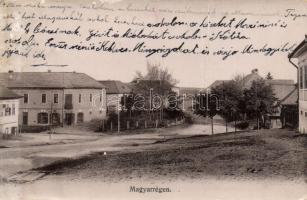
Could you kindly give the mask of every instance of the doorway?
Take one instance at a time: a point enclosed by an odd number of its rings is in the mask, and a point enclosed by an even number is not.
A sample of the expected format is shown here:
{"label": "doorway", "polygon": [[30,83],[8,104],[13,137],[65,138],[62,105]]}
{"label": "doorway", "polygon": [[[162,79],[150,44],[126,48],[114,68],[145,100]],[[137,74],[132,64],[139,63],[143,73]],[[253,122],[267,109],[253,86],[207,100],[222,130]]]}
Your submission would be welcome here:
{"label": "doorway", "polygon": [[65,123],[66,125],[70,125],[74,124],[74,113],[66,113],[65,116]]}

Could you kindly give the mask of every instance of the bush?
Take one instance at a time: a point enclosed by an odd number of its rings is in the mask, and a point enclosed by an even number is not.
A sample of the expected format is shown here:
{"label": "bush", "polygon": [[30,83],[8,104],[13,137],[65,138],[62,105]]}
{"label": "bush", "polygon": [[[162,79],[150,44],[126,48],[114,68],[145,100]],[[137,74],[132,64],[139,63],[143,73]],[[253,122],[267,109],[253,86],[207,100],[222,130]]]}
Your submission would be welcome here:
{"label": "bush", "polygon": [[247,121],[243,121],[241,122],[240,122],[236,124],[236,128],[241,129],[247,129],[249,126],[249,122]]}
{"label": "bush", "polygon": [[21,128],[21,132],[26,133],[37,133],[46,131],[50,129],[50,126],[46,125],[47,126],[22,126]]}
{"label": "bush", "polygon": [[194,122],[192,115],[188,113],[184,113],[185,122],[189,124],[193,124]]}

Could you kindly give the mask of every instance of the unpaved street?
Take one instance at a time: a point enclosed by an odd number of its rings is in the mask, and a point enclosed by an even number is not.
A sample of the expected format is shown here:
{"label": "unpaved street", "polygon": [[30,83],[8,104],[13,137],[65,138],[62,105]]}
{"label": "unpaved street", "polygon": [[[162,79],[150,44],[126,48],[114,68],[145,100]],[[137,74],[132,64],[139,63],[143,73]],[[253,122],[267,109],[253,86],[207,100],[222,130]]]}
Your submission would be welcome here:
{"label": "unpaved street", "polygon": [[[160,186],[171,187],[172,193],[148,195],[143,194],[142,199],[151,199],[155,197],[161,199],[180,198],[183,191],[187,198],[196,193],[208,199],[250,199],[250,194],[255,199],[294,199],[304,199],[304,195],[307,194],[306,186],[306,151],[307,137],[293,131],[278,129],[211,135],[198,125],[168,128],[166,132],[163,128],[142,132],[106,135],[97,134],[53,135],[51,141],[47,140],[49,136],[42,136],[41,140],[32,143],[30,142],[18,147],[11,143],[12,147],[0,149],[2,185],[0,199],[17,199],[18,195],[32,199],[45,199],[46,195],[52,199],[88,199],[89,195],[93,199],[113,199],[138,198],[140,194],[129,193],[129,185],[156,187]],[[34,192],[33,188],[41,193]],[[75,188],[81,188],[77,192]],[[13,193],[17,196],[9,196]]]}

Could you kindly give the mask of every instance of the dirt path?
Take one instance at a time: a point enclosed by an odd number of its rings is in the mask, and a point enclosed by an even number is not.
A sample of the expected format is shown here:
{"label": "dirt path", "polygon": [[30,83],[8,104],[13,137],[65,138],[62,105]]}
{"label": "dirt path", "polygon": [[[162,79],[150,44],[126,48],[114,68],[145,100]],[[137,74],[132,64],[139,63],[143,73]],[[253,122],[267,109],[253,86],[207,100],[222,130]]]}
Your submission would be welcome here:
{"label": "dirt path", "polygon": [[[6,143],[2,142],[2,146],[7,148],[0,148],[0,156],[1,160],[0,165],[0,178],[3,182],[8,179],[25,179],[27,180],[36,179],[38,175],[30,176],[26,179],[23,174],[19,173],[35,168],[41,167],[61,160],[77,158],[96,152],[108,152],[123,151],[127,149],[134,149],[146,144],[152,144],[162,139],[174,137],[185,137],[177,134],[178,128],[173,128],[166,130],[150,130],[145,133],[116,135],[117,134],[109,135],[102,135],[90,133],[73,135],[69,134],[54,134],[50,140],[48,134],[24,135],[16,141],[6,141]],[[182,130],[190,129],[190,127],[184,127]]]}
{"label": "dirt path", "polygon": [[[16,184],[4,184],[0,190],[0,194],[8,199],[9,195],[14,194],[33,199],[45,199],[46,195],[52,199],[85,199],[89,198],[94,199],[130,199],[140,198],[145,199],[193,199],[214,199],[229,200],[252,199],[267,200],[271,199],[288,200],[304,199],[307,193],[306,176],[306,149],[307,139],[306,135],[299,135],[292,131],[282,130],[265,130],[232,134],[222,134],[211,136],[186,136],[178,135],[178,129],[163,134],[161,132],[132,135],[112,136],[99,139],[95,141],[78,144],[69,144],[65,147],[60,145],[49,155],[48,160],[53,156],[61,156],[62,152],[68,151],[67,155],[71,155],[70,159],[48,165],[22,174],[22,179],[25,183],[21,181]],[[144,187],[167,187],[171,189],[172,193],[154,194],[142,194],[129,192],[129,186]],[[32,153],[32,158],[42,156],[44,161],[47,155],[46,149]]]}

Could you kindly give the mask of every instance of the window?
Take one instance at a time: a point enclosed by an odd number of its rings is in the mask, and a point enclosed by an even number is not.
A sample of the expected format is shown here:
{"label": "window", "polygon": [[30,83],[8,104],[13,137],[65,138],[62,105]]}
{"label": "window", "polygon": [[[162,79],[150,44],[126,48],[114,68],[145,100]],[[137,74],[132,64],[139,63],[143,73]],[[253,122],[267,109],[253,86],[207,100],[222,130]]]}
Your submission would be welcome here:
{"label": "window", "polygon": [[7,103],[5,110],[5,116],[10,116],[11,114],[11,109]]}
{"label": "window", "polygon": [[17,134],[17,127],[11,127],[11,134],[15,134],[13,135]]}
{"label": "window", "polygon": [[27,104],[28,102],[28,98],[29,98],[28,94],[24,94],[24,103]]}
{"label": "window", "polygon": [[42,103],[46,103],[46,94],[42,94]]}
{"label": "window", "polygon": [[50,116],[50,123],[54,125],[59,125],[60,123],[60,114],[58,113],[52,113]]}
{"label": "window", "polygon": [[79,96],[79,103],[81,103],[82,97],[80,93]]}
{"label": "window", "polygon": [[54,94],[54,103],[56,103],[57,104],[59,99],[58,94]]}
{"label": "window", "polygon": [[304,89],[307,88],[307,65],[305,65],[304,68],[304,86],[303,87]]}
{"label": "window", "polygon": [[28,125],[28,112],[23,112],[22,115],[22,124],[24,125]]}
{"label": "window", "polygon": [[15,104],[12,104],[12,115],[15,115]]}
{"label": "window", "polygon": [[72,94],[65,94],[65,100],[64,109],[73,109],[73,98]]}
{"label": "window", "polygon": [[92,102],[92,94],[90,94],[90,102]]}
{"label": "window", "polygon": [[48,124],[48,113],[38,113],[38,120],[37,120],[39,124]]}
{"label": "window", "polygon": [[301,66],[299,69],[299,86],[301,90],[303,87],[303,69]]}

